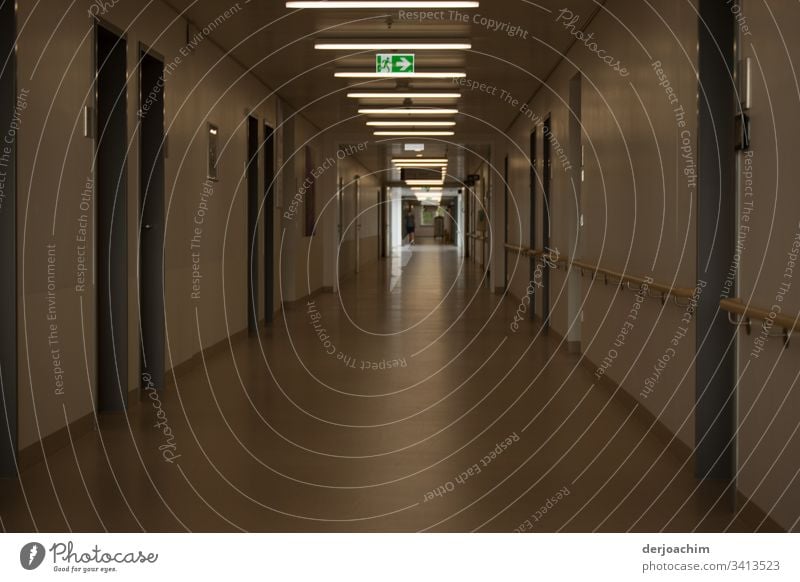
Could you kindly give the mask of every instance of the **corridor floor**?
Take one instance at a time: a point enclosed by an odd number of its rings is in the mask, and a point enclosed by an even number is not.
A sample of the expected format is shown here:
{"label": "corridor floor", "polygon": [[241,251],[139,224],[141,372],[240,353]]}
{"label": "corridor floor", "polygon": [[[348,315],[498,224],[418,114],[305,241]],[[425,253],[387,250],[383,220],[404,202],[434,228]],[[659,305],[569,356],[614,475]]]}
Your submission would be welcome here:
{"label": "corridor floor", "polygon": [[0,518],[6,531],[497,531],[750,531],[754,528],[727,509],[722,486],[697,486],[689,461],[664,445],[627,401],[615,398],[607,388],[592,387],[591,373],[534,322],[524,321],[516,332],[511,326],[519,301],[490,292],[480,268],[459,258],[454,247],[421,244],[404,250],[342,283],[341,295],[325,293],[287,308],[260,336],[237,340],[180,375],[163,394],[160,405],[174,435],[174,462],[163,460],[163,432],[154,428],[157,414],[149,399],[133,403],[128,415],[102,416],[99,430],[74,439],[73,444],[22,472],[19,481],[0,482]]}

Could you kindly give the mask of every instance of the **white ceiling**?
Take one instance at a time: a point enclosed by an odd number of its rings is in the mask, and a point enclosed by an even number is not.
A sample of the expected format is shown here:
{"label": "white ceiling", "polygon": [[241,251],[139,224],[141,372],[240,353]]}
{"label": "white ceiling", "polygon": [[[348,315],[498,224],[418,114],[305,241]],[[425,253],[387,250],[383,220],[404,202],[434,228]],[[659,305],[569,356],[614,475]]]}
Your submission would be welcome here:
{"label": "white ceiling", "polygon": [[[374,70],[375,51],[322,51],[313,49],[315,39],[411,39],[430,40],[465,39],[473,42],[471,51],[416,51],[416,71],[463,70],[469,79],[498,88],[495,96],[461,87],[462,97],[458,102],[456,137],[505,131],[519,110],[499,100],[500,89],[506,91],[521,102],[527,101],[558,62],[574,38],[554,19],[561,8],[570,8],[585,23],[598,8],[596,0],[483,0],[479,8],[459,11],[469,22],[451,19],[445,10],[445,20],[426,22],[401,19],[397,10],[288,10],[282,0],[253,0],[242,4],[242,10],[211,33],[212,40],[238,60],[321,129],[349,118],[354,119],[336,127],[337,132],[350,135],[362,132],[365,139],[371,136],[362,117],[357,115],[358,101],[345,96],[348,86],[365,80],[334,78],[334,72],[344,70]],[[168,0],[176,10],[184,12],[195,25],[202,27],[230,8],[230,0]],[[472,21],[476,14],[529,32],[527,39],[509,36]],[[455,89],[453,82],[448,80],[413,80],[411,87],[417,89]],[[396,80],[365,83],[363,89],[394,88]],[[378,157],[391,155],[390,148],[384,147]],[[433,147],[432,152],[440,154],[443,147]],[[390,15],[393,20],[390,28],[386,21]]]}

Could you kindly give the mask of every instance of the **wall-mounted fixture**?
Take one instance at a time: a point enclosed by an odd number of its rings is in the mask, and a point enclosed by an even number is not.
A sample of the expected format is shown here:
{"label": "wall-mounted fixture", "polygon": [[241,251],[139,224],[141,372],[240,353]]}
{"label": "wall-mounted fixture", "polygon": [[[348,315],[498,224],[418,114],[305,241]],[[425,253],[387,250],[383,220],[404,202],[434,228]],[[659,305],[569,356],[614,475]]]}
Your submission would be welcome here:
{"label": "wall-mounted fixture", "polygon": [[207,178],[214,181],[218,181],[218,138],[219,131],[218,127],[210,123],[207,125],[208,135],[208,148],[207,157],[208,161]]}

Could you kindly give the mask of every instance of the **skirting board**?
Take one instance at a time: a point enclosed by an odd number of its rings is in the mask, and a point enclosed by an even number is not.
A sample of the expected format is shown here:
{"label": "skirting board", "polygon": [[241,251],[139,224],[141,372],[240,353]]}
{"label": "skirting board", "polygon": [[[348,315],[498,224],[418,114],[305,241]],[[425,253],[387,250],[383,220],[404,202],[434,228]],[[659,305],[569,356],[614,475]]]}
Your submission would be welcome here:
{"label": "skirting board", "polygon": [[320,295],[326,293],[333,293],[333,287],[322,287],[309,294],[295,300],[291,301],[283,301],[283,309],[291,309],[303,304],[303,303]]}
{"label": "skirting board", "polygon": [[[653,427],[652,431],[658,439],[667,446],[667,452],[675,458],[683,461],[692,456],[693,452],[691,447],[673,435],[672,431],[660,420],[643,406],[639,406],[636,414],[642,422]],[[735,510],[740,511],[742,520],[761,531],[776,532],[786,532],[785,528],[781,526],[753,501],[737,489],[735,493]],[[605,375],[597,382],[597,386],[602,387],[615,397],[625,401],[626,405],[631,407],[639,403],[635,397],[620,387],[612,380]],[[584,355],[580,355],[581,365],[585,367],[593,374],[598,367]],[[562,342],[562,337],[550,327],[550,331]],[[538,316],[534,320],[541,326],[541,320]],[[569,351],[569,342],[565,342],[569,353],[574,353]]]}
{"label": "skirting board", "polygon": [[21,470],[41,462],[45,457],[69,446],[71,441],[95,430],[95,413],[90,413],[72,422],[53,433],[34,443],[20,450],[18,454],[18,465]]}

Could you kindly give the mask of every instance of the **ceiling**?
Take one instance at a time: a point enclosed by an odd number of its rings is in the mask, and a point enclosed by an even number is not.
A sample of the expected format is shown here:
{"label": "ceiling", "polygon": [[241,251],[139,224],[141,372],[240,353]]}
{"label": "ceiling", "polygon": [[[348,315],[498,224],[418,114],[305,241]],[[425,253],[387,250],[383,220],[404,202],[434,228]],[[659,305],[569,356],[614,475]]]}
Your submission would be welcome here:
{"label": "ceiling", "polygon": [[[346,98],[347,87],[355,85],[361,90],[395,89],[398,80],[335,79],[335,71],[352,70],[374,71],[376,51],[327,51],[313,49],[317,39],[359,40],[388,40],[407,39],[436,41],[457,39],[472,42],[472,49],[464,51],[415,50],[417,72],[452,70],[465,72],[468,80],[498,88],[493,96],[484,91],[455,86],[452,80],[410,79],[410,89],[461,91],[462,99],[453,102],[440,101],[435,104],[444,107],[457,107],[455,138],[442,138],[462,143],[458,138],[506,131],[519,110],[500,98],[501,90],[523,103],[529,99],[560,60],[560,54],[570,46],[574,38],[554,19],[561,8],[569,8],[585,24],[598,8],[596,0],[483,0],[479,8],[441,11],[442,19],[430,21],[411,20],[397,10],[287,9],[283,0],[255,1],[241,4],[243,10],[214,30],[212,39],[320,128],[336,125],[337,133],[370,137],[365,117],[357,114],[359,100]],[[169,0],[169,4],[186,15],[195,25],[202,27],[230,8],[230,0]],[[488,19],[518,27],[517,37],[491,29],[474,18]],[[378,159],[395,154],[398,150],[390,143],[379,149]],[[415,100],[414,105],[434,104]],[[443,147],[435,146],[436,154],[442,153]],[[381,104],[364,100],[363,105]]]}

